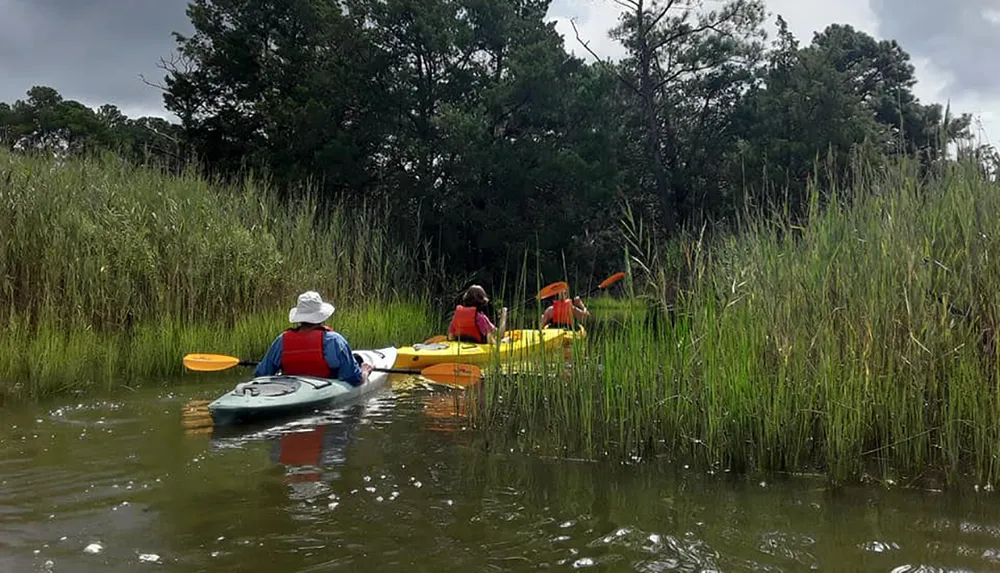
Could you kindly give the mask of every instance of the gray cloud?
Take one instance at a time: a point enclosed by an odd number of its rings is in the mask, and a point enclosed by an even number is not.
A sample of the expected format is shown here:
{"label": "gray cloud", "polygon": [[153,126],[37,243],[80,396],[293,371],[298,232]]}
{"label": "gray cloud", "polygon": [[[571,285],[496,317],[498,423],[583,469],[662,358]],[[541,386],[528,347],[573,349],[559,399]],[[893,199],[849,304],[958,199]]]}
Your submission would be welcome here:
{"label": "gray cloud", "polygon": [[142,74],[150,81],[161,82],[164,73],[157,66],[160,57],[168,58],[176,48],[171,32],[191,33],[192,29],[185,13],[188,0],[0,0],[0,101],[11,102],[25,97],[25,92],[36,84],[54,87],[65,97],[93,105],[113,103],[127,111],[163,112],[161,92],[141,82],[138,76]]}
{"label": "gray cloud", "polygon": [[952,76],[951,88],[986,96],[1000,94],[1000,31],[1000,24],[987,18],[987,13],[1000,9],[996,0],[870,0],[871,9],[878,19],[880,36],[897,40],[911,56],[927,58],[938,68]]}

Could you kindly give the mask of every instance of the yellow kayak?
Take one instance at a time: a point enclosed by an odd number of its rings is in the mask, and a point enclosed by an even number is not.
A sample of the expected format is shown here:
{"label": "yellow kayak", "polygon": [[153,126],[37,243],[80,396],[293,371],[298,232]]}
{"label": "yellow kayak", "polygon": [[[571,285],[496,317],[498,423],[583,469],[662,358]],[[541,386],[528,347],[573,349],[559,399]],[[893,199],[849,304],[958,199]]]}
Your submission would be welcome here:
{"label": "yellow kayak", "polygon": [[465,342],[449,341],[416,344],[399,348],[394,368],[410,368],[419,369],[441,363],[450,362],[473,364],[487,363],[494,354],[501,360],[514,355],[525,354],[529,351],[541,348],[550,349],[558,348],[571,337],[585,336],[585,331],[572,332],[561,329],[545,329],[543,330],[515,330],[507,331],[499,346],[497,353],[491,345]]}
{"label": "yellow kayak", "polygon": [[581,339],[586,338],[587,334],[586,330],[582,325],[578,325],[576,331],[570,330],[563,330],[564,334],[564,342],[569,344],[575,339]]}

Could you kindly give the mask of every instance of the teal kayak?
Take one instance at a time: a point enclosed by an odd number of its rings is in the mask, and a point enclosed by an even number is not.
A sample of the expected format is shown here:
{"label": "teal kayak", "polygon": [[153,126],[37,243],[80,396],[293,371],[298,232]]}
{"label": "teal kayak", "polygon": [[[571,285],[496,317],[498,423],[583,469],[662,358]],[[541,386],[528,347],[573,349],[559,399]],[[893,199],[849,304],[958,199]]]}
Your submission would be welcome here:
{"label": "teal kayak", "polygon": [[[372,371],[364,385],[354,386],[341,380],[306,376],[294,376],[280,375],[256,377],[251,380],[239,383],[235,388],[209,404],[208,409],[215,425],[225,425],[254,422],[265,419],[305,413],[345,403],[364,395],[381,387],[388,378],[389,373]],[[396,359],[397,350],[394,346],[376,350],[359,350],[354,352],[357,359],[376,368],[391,368]]]}

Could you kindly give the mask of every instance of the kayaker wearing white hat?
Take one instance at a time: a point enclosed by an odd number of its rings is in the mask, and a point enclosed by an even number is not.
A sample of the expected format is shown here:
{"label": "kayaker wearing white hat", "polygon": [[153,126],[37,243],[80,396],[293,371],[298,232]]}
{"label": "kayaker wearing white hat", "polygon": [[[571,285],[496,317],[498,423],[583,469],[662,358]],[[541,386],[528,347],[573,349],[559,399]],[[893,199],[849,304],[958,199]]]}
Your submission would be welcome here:
{"label": "kayaker wearing white hat", "polygon": [[296,306],[289,310],[289,321],[298,325],[285,331],[275,339],[267,352],[255,369],[255,376],[266,376],[281,373],[289,375],[315,376],[326,378],[337,378],[355,386],[361,385],[371,371],[371,364],[359,365],[355,359],[349,344],[343,336],[323,324],[336,311],[333,305],[323,301],[318,292],[308,291],[299,295]]}

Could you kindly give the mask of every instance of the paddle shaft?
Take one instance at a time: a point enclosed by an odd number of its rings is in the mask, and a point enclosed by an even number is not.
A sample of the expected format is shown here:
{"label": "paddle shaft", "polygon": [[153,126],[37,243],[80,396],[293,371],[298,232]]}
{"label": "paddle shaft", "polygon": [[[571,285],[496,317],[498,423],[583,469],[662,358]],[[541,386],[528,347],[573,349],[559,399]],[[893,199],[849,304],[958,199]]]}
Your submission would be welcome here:
{"label": "paddle shaft", "polygon": [[[590,296],[602,290],[602,287],[598,286],[592,289],[584,294],[583,296],[586,297]],[[608,285],[609,287],[612,285]]]}
{"label": "paddle shaft", "polygon": [[[379,368],[373,367],[372,370],[377,372],[420,375],[422,370],[410,369]],[[240,361],[236,366],[256,366],[259,362],[251,361]]]}

